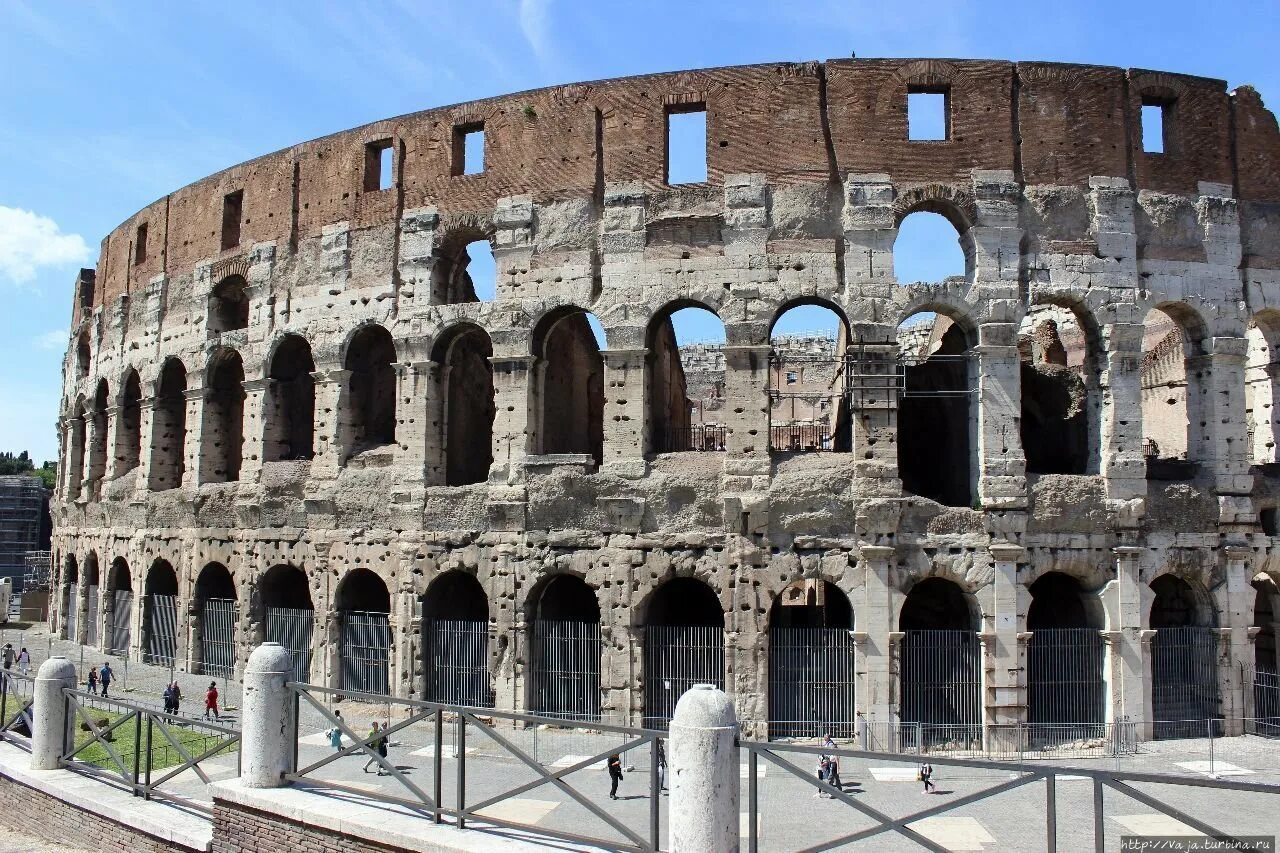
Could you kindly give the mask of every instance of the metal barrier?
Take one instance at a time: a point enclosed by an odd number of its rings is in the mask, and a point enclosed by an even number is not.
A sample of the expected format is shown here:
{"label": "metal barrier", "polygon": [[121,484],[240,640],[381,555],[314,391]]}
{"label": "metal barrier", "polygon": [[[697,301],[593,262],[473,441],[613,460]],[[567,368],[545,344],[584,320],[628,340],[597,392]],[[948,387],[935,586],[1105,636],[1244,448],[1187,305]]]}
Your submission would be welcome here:
{"label": "metal barrier", "polygon": [[34,677],[24,675],[11,671],[1,671],[0,676],[0,739],[10,742],[29,749],[32,726],[32,706],[34,695]]}
{"label": "metal barrier", "polygon": [[[460,830],[472,822],[535,832],[540,835],[619,850],[656,851],[660,848],[661,808],[659,774],[650,774],[647,826],[632,827],[594,802],[600,794],[581,791],[568,776],[597,765],[613,755],[642,750],[649,752],[651,766],[659,766],[662,732],[601,723],[580,724],[581,728],[607,735],[619,735],[605,750],[588,755],[569,755],[564,763],[548,766],[514,741],[517,727],[563,726],[565,721],[557,718],[356,693],[289,681],[297,718],[303,709],[318,715],[348,743],[306,763],[296,734],[293,771],[285,774],[285,779],[411,810],[439,824],[450,822]],[[616,835],[592,835],[541,824],[523,823],[487,810],[544,786],[550,786],[587,811]],[[501,778],[514,786],[472,801],[468,795],[468,762],[480,759],[468,744],[468,737],[494,748],[494,754],[482,756],[507,762]],[[318,696],[387,705],[389,718],[404,712],[406,718],[391,722],[379,730],[359,735]],[[317,776],[318,771],[349,755],[364,757],[394,783],[394,793]],[[421,748],[412,753],[429,763],[430,783],[419,784],[410,774],[419,768],[398,766],[385,755],[387,746],[401,745],[406,737]],[[511,763],[523,768],[526,779],[520,780]],[[512,727],[500,732],[497,725]]]}
{"label": "metal barrier", "polygon": [[[88,731],[89,737],[81,739],[77,734],[63,747],[61,761],[64,768],[125,785],[137,797],[162,799],[182,804],[206,815],[212,816],[212,806],[187,793],[160,788],[189,770],[193,771],[200,784],[207,785],[211,780],[200,763],[235,750],[238,776],[240,731],[224,726],[175,716],[128,702],[103,698],[67,688],[63,692],[67,714],[75,721],[74,732]],[[115,743],[128,744],[131,738],[131,745],[119,750]]]}
{"label": "metal barrier", "polygon": [[683,428],[669,428],[661,430],[655,435],[653,451],[657,453],[682,452],[686,451],[721,452],[726,451],[727,441],[727,426],[706,424]]}
{"label": "metal barrier", "polygon": [[774,627],[769,633],[769,737],[812,737],[829,734],[835,737],[852,737],[855,726],[855,685],[856,681],[854,641],[849,630],[834,628],[799,627]]}
{"label": "metal barrier", "polygon": [[645,724],[666,728],[666,722],[673,714],[679,697],[695,684],[708,683],[724,688],[724,629],[719,626],[691,625],[652,625],[645,628],[643,641],[644,655],[644,710]]}
{"label": "metal barrier", "polygon": [[830,425],[822,423],[769,426],[770,448],[775,451],[788,452],[817,452],[835,450]]}

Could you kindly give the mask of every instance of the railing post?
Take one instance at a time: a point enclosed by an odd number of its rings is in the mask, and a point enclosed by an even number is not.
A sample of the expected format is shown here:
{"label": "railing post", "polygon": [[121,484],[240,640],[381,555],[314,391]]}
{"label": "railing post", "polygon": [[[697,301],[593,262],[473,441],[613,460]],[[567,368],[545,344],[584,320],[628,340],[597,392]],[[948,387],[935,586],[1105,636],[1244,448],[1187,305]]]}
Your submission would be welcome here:
{"label": "railing post", "polygon": [[1046,853],[1056,853],[1057,847],[1056,794],[1056,776],[1052,771],[1045,777],[1046,787]]}
{"label": "railing post", "polygon": [[284,775],[291,771],[291,763],[297,742],[297,722],[294,703],[287,684],[292,674],[292,661],[290,652],[277,643],[267,641],[252,652],[244,672],[241,748],[241,786],[252,788],[273,788],[287,785]]}
{"label": "railing post", "polygon": [[134,796],[139,794],[138,788],[139,768],[141,757],[142,727],[142,718],[143,712],[135,710],[134,715],[135,723],[134,752],[132,766],[131,782]]}
{"label": "railing post", "polygon": [[1214,759],[1214,736],[1215,720],[1210,719],[1206,721],[1209,744],[1209,775],[1212,780],[1217,778],[1215,770]]}
{"label": "railing post", "polygon": [[64,698],[64,690],[76,687],[76,675],[74,665],[64,657],[58,656],[46,660],[39,669],[34,684],[32,714],[32,746],[30,768],[34,770],[54,770],[60,767],[65,744],[71,742],[72,718],[67,712],[67,704]]}
{"label": "railing post", "polygon": [[143,791],[143,798],[149,800],[150,798],[152,771],[153,749],[153,733],[154,719],[151,713],[146,713],[147,722],[146,739],[145,781]]}
{"label": "railing post", "polygon": [[461,829],[465,828],[465,819],[464,815],[465,803],[465,787],[466,783],[465,760],[466,716],[462,711],[457,711],[457,734],[455,744],[455,760],[457,764],[457,827]]}
{"label": "railing post", "polygon": [[437,708],[435,714],[434,737],[434,748],[433,799],[435,803],[434,818],[434,823],[438,824],[442,823],[442,772],[443,730],[444,721],[442,708]]}
{"label": "railing post", "polygon": [[748,817],[748,837],[749,843],[748,847],[749,853],[758,853],[758,826],[759,822],[758,811],[758,753],[752,748],[749,752],[748,785],[749,792]]}
{"label": "railing post", "polygon": [[732,703],[726,693],[709,684],[697,684],[680,697],[670,724],[669,759],[671,772],[669,828],[669,848],[672,853],[730,853],[739,849],[740,830],[737,719]]}

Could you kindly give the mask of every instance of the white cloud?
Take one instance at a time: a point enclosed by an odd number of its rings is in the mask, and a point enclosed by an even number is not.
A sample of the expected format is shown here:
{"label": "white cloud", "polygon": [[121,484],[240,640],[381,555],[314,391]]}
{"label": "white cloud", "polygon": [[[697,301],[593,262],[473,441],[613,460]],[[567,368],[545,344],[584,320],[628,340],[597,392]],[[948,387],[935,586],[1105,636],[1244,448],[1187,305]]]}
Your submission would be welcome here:
{"label": "white cloud", "polygon": [[537,57],[545,65],[551,57],[548,18],[550,0],[520,0],[518,14],[521,32]]}
{"label": "white cloud", "polygon": [[32,341],[37,349],[48,351],[61,351],[67,347],[69,330],[65,328],[54,329],[36,336]]}
{"label": "white cloud", "polygon": [[15,283],[22,284],[34,278],[39,267],[62,267],[85,263],[90,259],[89,249],[82,237],[76,234],[63,234],[54,220],[29,211],[0,205],[0,279],[8,278]]}

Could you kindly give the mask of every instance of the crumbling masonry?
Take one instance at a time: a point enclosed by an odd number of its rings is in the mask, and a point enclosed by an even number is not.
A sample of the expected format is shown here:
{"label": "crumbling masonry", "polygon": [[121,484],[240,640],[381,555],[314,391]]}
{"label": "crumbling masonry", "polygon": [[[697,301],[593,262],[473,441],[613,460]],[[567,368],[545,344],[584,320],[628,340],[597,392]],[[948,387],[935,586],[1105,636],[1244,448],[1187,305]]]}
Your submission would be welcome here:
{"label": "crumbling masonry", "polygon": [[[61,479],[56,504],[57,621],[91,643],[207,670],[238,668],[268,635],[293,647],[300,677],[355,689],[661,724],[686,680],[722,680],[749,728],[783,734],[866,719],[996,729],[1006,724],[1138,722],[1140,736],[1161,736],[1161,719],[1262,717],[1254,676],[1275,670],[1278,476],[1275,345],[1280,335],[1280,131],[1255,90],[1172,73],[1075,65],[928,60],[839,60],[690,71],[550,88],[387,119],[237,165],[158,200],[114,229],[77,283],[61,408]],[[828,421],[845,438],[778,445],[773,321],[798,303],[831,307],[844,324],[822,379],[838,398]],[[893,251],[899,223],[917,210],[941,214],[956,228],[967,275],[925,285],[896,280]],[[698,357],[722,370],[722,388],[685,373],[669,327],[672,310],[705,306],[724,321],[727,344]],[[667,184],[666,116],[705,109],[707,182]],[[908,139],[907,95],[946,93],[945,139]],[[497,261],[496,300],[476,302],[466,245],[488,240]],[[1142,107],[1162,111],[1164,152],[1143,151]],[[823,665],[839,696],[822,696],[809,666],[823,648],[845,657]],[[1083,669],[1054,671],[1055,642],[1088,653]],[[464,163],[466,134],[484,133],[484,167]],[[901,333],[899,324],[922,311],[940,319]],[[598,316],[607,342],[598,346],[584,312]],[[688,408],[711,391],[714,412]]]}

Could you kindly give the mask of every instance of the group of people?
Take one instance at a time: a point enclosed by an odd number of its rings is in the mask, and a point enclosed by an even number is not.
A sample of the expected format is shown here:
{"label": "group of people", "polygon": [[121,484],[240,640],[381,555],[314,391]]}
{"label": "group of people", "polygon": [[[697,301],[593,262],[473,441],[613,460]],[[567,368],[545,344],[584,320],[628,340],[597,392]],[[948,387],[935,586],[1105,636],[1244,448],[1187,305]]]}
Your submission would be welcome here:
{"label": "group of people", "polygon": [[[100,669],[90,667],[87,678],[87,689],[91,695],[100,695],[104,698],[109,698],[108,694],[111,682],[114,678],[114,672],[108,662],[104,662]],[[99,686],[102,692],[99,694]]]}
{"label": "group of people", "polygon": [[5,643],[1,657],[4,670],[11,670],[16,663],[19,673],[24,676],[28,674],[31,661],[30,655],[27,649],[23,647],[16,653],[11,643]]}
{"label": "group of people", "polygon": [[[838,757],[824,751],[818,755],[817,778],[820,783],[825,783],[839,791],[845,790],[840,775]],[[932,782],[933,766],[927,761],[920,764],[917,770],[916,778],[923,783],[923,793],[927,794],[936,790],[936,785]],[[834,750],[838,747],[829,733],[823,737],[821,745],[823,749]],[[818,791],[814,794],[814,798],[831,798],[835,797],[820,785]],[[864,740],[863,731],[859,730],[860,740]],[[860,746],[865,749],[865,741]]]}
{"label": "group of people", "polygon": [[[165,713],[175,715],[179,713],[182,695],[180,687],[176,679],[165,688],[163,695]],[[216,682],[211,681],[206,692],[203,719],[207,720],[211,718],[216,721],[220,719],[218,707],[219,695]]]}
{"label": "group of people", "polygon": [[[388,748],[391,744],[387,731],[390,723],[372,721],[366,742],[376,755],[371,753],[363,768],[366,773],[370,771],[370,767],[376,764],[376,771],[379,776],[388,775],[384,765],[388,754]],[[334,716],[337,723],[326,732],[329,742],[336,752],[342,753],[343,718],[340,710],[334,710]]]}

